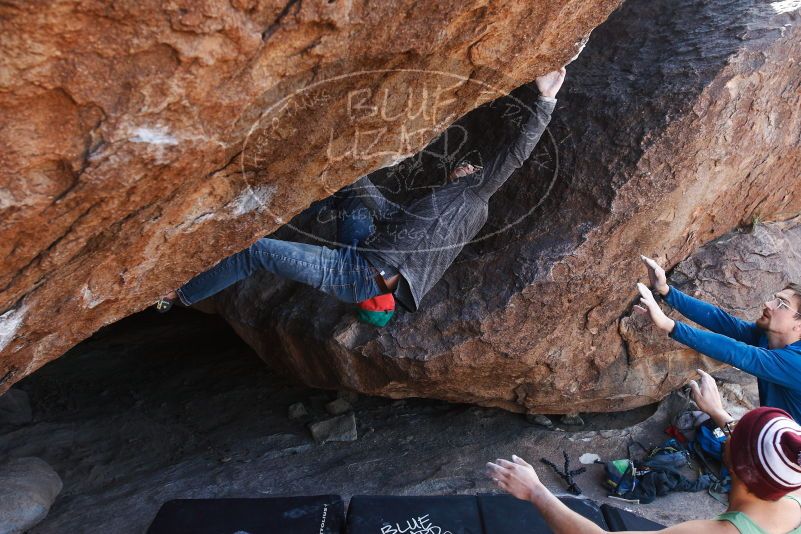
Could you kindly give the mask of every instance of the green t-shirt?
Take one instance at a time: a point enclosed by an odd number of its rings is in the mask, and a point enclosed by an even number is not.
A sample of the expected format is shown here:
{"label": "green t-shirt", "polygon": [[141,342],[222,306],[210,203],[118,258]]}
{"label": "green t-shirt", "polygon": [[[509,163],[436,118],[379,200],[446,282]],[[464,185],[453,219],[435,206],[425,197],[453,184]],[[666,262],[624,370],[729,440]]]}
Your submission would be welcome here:
{"label": "green t-shirt", "polygon": [[[718,516],[715,520],[728,521],[738,529],[741,534],[768,534],[764,530],[754,523],[752,519],[743,512],[726,512]],[[790,534],[801,534],[801,525],[787,533]],[[793,500],[801,506],[801,501],[797,498],[790,495],[785,496],[785,497]]]}

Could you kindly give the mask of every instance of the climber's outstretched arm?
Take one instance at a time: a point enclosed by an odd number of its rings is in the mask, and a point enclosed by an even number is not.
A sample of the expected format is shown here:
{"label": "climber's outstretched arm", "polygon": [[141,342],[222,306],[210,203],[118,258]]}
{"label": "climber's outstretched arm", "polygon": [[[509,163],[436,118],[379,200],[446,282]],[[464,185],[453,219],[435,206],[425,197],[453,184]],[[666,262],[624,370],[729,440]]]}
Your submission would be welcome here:
{"label": "climber's outstretched arm", "polygon": [[485,164],[482,184],[478,187],[476,192],[483,200],[487,201],[516,169],[520,168],[534,149],[549,123],[556,102],[555,98],[564,81],[566,72],[564,68],[536,78],[536,85],[540,94],[532,108],[532,112],[521,131],[514,140]]}

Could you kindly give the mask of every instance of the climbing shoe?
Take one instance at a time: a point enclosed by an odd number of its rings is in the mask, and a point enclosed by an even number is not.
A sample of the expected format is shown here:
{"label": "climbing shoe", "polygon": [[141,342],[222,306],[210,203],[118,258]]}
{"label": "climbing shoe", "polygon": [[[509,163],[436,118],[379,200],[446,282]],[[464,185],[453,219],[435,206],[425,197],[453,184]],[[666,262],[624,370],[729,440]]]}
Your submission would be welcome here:
{"label": "climbing shoe", "polygon": [[167,313],[172,307],[174,302],[172,299],[164,298],[160,298],[155,304],[155,308],[157,312],[162,313]]}

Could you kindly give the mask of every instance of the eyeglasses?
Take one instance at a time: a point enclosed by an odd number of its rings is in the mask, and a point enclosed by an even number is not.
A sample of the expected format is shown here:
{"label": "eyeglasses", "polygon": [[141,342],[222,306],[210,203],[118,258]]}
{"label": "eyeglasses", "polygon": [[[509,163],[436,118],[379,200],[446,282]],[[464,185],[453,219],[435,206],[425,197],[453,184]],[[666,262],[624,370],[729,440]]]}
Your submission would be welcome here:
{"label": "eyeglasses", "polygon": [[787,301],[781,297],[775,296],[772,300],[768,301],[768,304],[775,305],[775,309],[786,309],[792,311],[796,315],[801,315],[801,312],[791,307]]}

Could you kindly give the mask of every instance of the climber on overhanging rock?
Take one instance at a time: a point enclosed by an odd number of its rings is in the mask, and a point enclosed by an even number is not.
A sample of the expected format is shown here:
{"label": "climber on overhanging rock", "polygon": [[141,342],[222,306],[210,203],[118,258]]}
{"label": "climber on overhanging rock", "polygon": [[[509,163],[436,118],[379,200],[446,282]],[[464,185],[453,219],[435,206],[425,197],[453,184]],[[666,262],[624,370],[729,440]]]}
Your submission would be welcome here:
{"label": "climber on overhanging rock", "polygon": [[644,284],[638,284],[642,305],[634,306],[637,312],[649,315],[654,324],[673,338],[705,355],[738,368],[757,377],[760,405],[784,409],[797,421],[801,421],[801,305],[801,284],[790,284],[773,295],[772,299],[764,303],[763,314],[756,322],[749,322],[736,318],[717,307],[691,297],[668,285],[664,269],[651,259],[641,256],[648,269],[651,285],[666,302],[689,319],[710,330],[704,331],[666,317],[651,291]]}
{"label": "climber on overhanging rock", "polygon": [[530,155],[547,126],[566,73],[563,68],[536,78],[535,83],[540,95],[531,105],[531,113],[516,136],[481,168],[470,164],[457,166],[449,175],[449,182],[407,206],[396,205],[385,198],[366,176],[343,190],[340,200],[344,216],[338,227],[340,248],[335,248],[262,238],[248,248],[225,259],[160,300],[156,306],[159,311],[166,311],[176,299],[189,306],[212,295],[261,269],[312,286],[345,302],[359,304],[359,319],[378,326],[384,326],[394,312],[394,294],[403,306],[411,311],[417,310],[421,300],[440,278],[462,249],[479,231],[487,220],[489,198]]}

